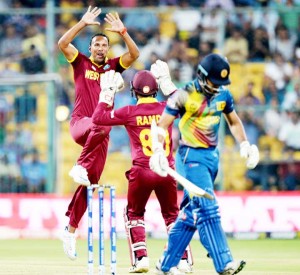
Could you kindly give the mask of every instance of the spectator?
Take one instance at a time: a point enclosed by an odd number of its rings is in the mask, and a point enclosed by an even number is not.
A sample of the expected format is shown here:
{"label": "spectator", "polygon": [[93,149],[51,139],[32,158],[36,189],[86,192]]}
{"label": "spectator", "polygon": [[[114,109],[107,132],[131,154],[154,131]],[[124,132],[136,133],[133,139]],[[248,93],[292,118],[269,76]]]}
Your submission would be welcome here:
{"label": "spectator", "polygon": [[178,8],[174,11],[173,16],[172,18],[176,25],[179,33],[179,38],[181,39],[185,39],[189,37],[189,33],[196,29],[199,24],[201,24],[201,15],[199,10],[189,8],[189,4],[187,0],[178,0]]}
{"label": "spectator", "polygon": [[32,149],[32,150],[24,154],[21,164],[21,173],[24,181],[27,187],[27,191],[30,193],[40,193],[45,192],[46,180],[47,176],[46,169],[46,164],[40,161],[39,158],[39,153],[37,149]]}
{"label": "spectator", "polygon": [[[146,10],[146,11],[138,9],[134,9],[129,13],[126,14],[123,21],[129,32],[133,32],[133,33],[138,30],[144,33],[147,39],[152,38],[159,26],[159,21],[157,16],[155,12],[150,10]],[[134,37],[135,42],[136,41],[136,37]]]}
{"label": "spectator", "polygon": [[190,61],[188,54],[187,42],[178,40],[174,41],[172,45],[167,58],[168,59],[168,63],[171,73],[174,69],[179,68],[179,81],[182,82],[186,82],[191,81],[189,80],[193,78],[193,73],[194,69],[193,65]]}
{"label": "spectator", "polygon": [[289,114],[288,119],[289,120],[284,123],[283,122],[278,135],[279,140],[283,142],[285,146],[285,150],[287,151],[291,150],[292,151],[300,151],[300,111],[295,109],[293,109],[288,112]]}
{"label": "spectator", "polygon": [[17,135],[15,132],[7,131],[4,142],[0,147],[0,154],[6,155],[9,163],[15,163],[20,164],[22,155],[24,151],[22,146],[17,140]]}
{"label": "spectator", "polygon": [[283,110],[287,110],[291,109],[296,106],[300,108],[300,81],[298,80],[296,80],[293,84],[290,90],[289,90],[285,93],[282,105]]}
{"label": "spectator", "polygon": [[232,11],[234,9],[235,5],[234,6],[234,1],[230,0],[206,0],[205,7],[206,8],[218,8],[223,9],[228,11]]}
{"label": "spectator", "polygon": [[249,61],[254,62],[262,62],[267,59],[266,58],[270,57],[270,52],[269,39],[268,34],[265,28],[261,27],[259,27],[254,30],[254,38],[252,38],[251,47],[250,45],[249,52]]}
{"label": "spectator", "polygon": [[213,48],[211,44],[210,43],[201,41],[199,45],[198,53],[199,55],[199,60],[200,60],[213,51]]}
{"label": "spectator", "polygon": [[261,151],[263,152],[262,156],[263,156],[257,167],[252,170],[248,170],[246,173],[246,177],[251,180],[252,184],[252,189],[256,190],[269,191],[271,190],[274,191],[279,189],[279,187],[278,164],[272,161],[270,153],[271,153],[271,149],[270,147],[266,147]]}
{"label": "spectator", "polygon": [[15,110],[15,119],[17,123],[18,123],[26,121],[32,122],[36,121],[37,101],[37,100],[36,96],[32,95],[29,91],[28,89],[25,89],[22,95],[15,98],[14,106]]}
{"label": "spectator", "polygon": [[[201,25],[198,25],[196,29],[191,32],[190,33],[188,38],[187,39],[187,44],[188,48],[191,48],[197,50],[198,52],[200,47],[201,41],[201,35],[202,29]],[[208,41],[207,44],[209,44]]]}
{"label": "spectator", "polygon": [[238,103],[240,105],[246,106],[261,105],[260,99],[256,96],[255,97],[254,88],[255,86],[253,81],[249,81],[251,82],[248,82],[246,90],[242,97],[240,99]]}
{"label": "spectator", "polygon": [[277,137],[278,135],[279,130],[282,124],[282,117],[279,110],[279,103],[277,98],[276,97],[272,97],[272,100],[271,98],[270,103],[267,109],[264,113],[263,117],[264,125],[264,129],[267,135],[273,137]]}
{"label": "spectator", "polygon": [[291,62],[294,55],[294,50],[296,42],[296,38],[295,36],[291,36],[288,30],[285,26],[280,26],[277,30],[275,40],[275,47],[274,49],[275,51],[280,53],[285,61]]}
{"label": "spectator", "polygon": [[[159,31],[157,31],[159,30],[155,31],[153,37],[149,40],[147,42],[144,46],[140,52],[140,55],[139,60],[143,62],[148,64],[148,67],[159,58],[164,58],[167,54],[169,50],[171,43],[171,42],[170,38],[161,35]],[[155,60],[151,60],[151,56],[152,54],[156,55],[156,59]],[[146,65],[144,69],[147,69]]]}
{"label": "spectator", "polygon": [[39,30],[36,24],[30,24],[25,27],[25,37],[21,45],[22,47],[22,51],[23,53],[27,53],[33,50],[33,49],[37,51],[40,55],[43,60],[46,60],[47,56],[47,52],[45,35],[41,32]]}
{"label": "spectator", "polygon": [[1,193],[20,192],[25,192],[26,188],[21,183],[21,173],[20,168],[18,164],[14,162],[9,162],[9,157],[5,154],[0,154],[0,191]]}
{"label": "spectator", "polygon": [[8,122],[10,118],[11,112],[12,114],[13,109],[11,105],[8,101],[6,97],[1,94],[0,95],[0,144],[3,144],[5,139],[6,131],[5,127]]}
{"label": "spectator", "polygon": [[240,112],[239,113],[240,118],[243,122],[243,123],[248,140],[251,144],[258,144],[259,137],[263,134],[262,122],[261,121],[260,117],[254,109],[250,107],[252,109],[247,109],[246,111]]}
{"label": "spectator", "polygon": [[203,42],[208,42],[211,46],[212,48],[219,47],[221,44],[223,37],[222,33],[223,31],[222,25],[224,24],[224,16],[221,11],[217,8],[212,8],[214,9],[206,11],[204,12],[202,17],[201,24],[202,30],[200,34],[202,43]]}
{"label": "spectator", "polygon": [[[0,71],[0,81],[1,79],[2,78],[16,78],[22,74],[12,65],[14,65],[9,58],[5,58],[7,59],[1,60],[1,62],[3,67],[2,68]],[[12,92],[14,93],[16,89],[16,86],[11,84],[12,85],[6,85],[0,86],[0,92]]]}
{"label": "spectator", "polygon": [[27,74],[33,74],[40,73],[44,72],[45,67],[45,63],[41,56],[39,52],[35,47],[36,46],[32,44],[30,49],[27,51],[23,53],[23,56],[21,62],[21,66],[23,71]]}
{"label": "spectator", "polygon": [[271,62],[266,63],[265,68],[264,74],[266,78],[264,82],[266,83],[270,81],[270,80],[274,81],[277,89],[281,89],[282,90],[286,88],[292,77],[293,73],[293,69],[292,65],[288,62],[285,61],[281,53],[279,52],[275,52],[272,57],[270,61]]}
{"label": "spectator", "polygon": [[9,24],[4,26],[4,38],[3,36],[0,42],[0,57],[18,59],[18,57],[22,51],[20,47],[22,40],[21,36],[16,32],[16,29],[14,25]]}
{"label": "spectator", "polygon": [[248,57],[248,42],[245,38],[242,33],[242,29],[241,28],[236,26],[233,30],[230,37],[225,40],[224,47],[224,54],[227,58],[230,63],[244,63],[247,61]]}
{"label": "spectator", "polygon": [[276,82],[272,80],[268,80],[270,81],[265,81],[264,84],[262,91],[264,98],[265,105],[270,105],[270,104],[273,98],[274,99],[278,102],[279,109],[281,106],[284,98],[285,92],[285,90],[284,89],[280,89],[276,87]]}
{"label": "spectator", "polygon": [[291,191],[300,190],[300,166],[299,162],[294,162],[296,161],[292,160],[280,165],[279,169],[280,181],[280,189],[286,191]]}
{"label": "spectator", "polygon": [[[26,26],[33,23],[30,15],[26,14],[18,13],[12,13],[14,14],[10,14],[5,18],[3,23],[5,24],[14,25],[16,28],[17,32],[22,33],[24,32],[24,26]],[[21,2],[17,0],[14,0],[10,2],[13,5],[10,5],[11,8],[16,9],[22,8],[22,6]]]}

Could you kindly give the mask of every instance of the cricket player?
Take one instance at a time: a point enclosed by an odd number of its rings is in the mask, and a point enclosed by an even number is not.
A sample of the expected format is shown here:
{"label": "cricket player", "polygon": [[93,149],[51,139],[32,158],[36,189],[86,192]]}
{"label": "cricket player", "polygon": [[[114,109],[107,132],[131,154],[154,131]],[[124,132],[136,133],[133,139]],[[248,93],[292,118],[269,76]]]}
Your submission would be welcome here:
{"label": "cricket player", "polygon": [[[92,123],[92,115],[98,103],[99,97],[99,92],[101,95],[100,80],[100,76],[107,71],[113,70],[121,73],[131,65],[139,56],[139,51],[136,45],[128,33],[125,27],[117,14],[108,13],[105,18],[105,21],[112,26],[105,30],[117,33],[121,36],[129,51],[119,57],[108,59],[107,56],[110,46],[108,36],[102,33],[95,34],[91,39],[89,49],[91,55],[88,57],[79,52],[71,43],[76,36],[84,27],[101,24],[95,20],[101,12],[100,8],[90,6],[79,22],[70,29],[59,39],[58,44],[60,49],[73,68],[74,73],[75,91],[75,101],[70,124],[70,131],[74,141],[83,147],[81,154],[78,159],[76,164],[69,173],[76,183],[82,184],[77,189],[68,207],[66,214],[69,218],[69,224],[64,232],[63,239],[64,250],[66,254],[70,259],[75,260],[77,256],[76,251],[76,238],[75,231],[87,207],[87,190],[85,186],[98,183],[105,164],[107,154],[109,138],[110,126],[96,125]],[[120,82],[118,88],[122,88]]]}
{"label": "cricket player", "polygon": [[[151,126],[152,120],[158,121],[166,105],[166,102],[158,102],[156,97],[158,90],[158,85],[155,78],[150,71],[143,70],[136,73],[131,84],[132,95],[137,99],[137,105],[126,106],[117,110],[112,110],[114,94],[117,89],[116,84],[118,77],[111,71],[101,76],[101,85],[107,87],[111,86],[111,94],[104,97],[101,92],[99,103],[93,115],[93,124],[98,125],[112,126],[119,125],[124,125],[129,135],[132,160],[132,166],[130,170],[125,173],[128,180],[127,205],[124,212],[125,226],[127,234],[132,265],[129,270],[130,273],[140,273],[149,271],[149,260],[147,252],[145,225],[144,219],[145,207],[152,191],[154,191],[161,207],[161,212],[164,219],[167,231],[173,226],[178,215],[177,192],[177,185],[175,180],[171,176],[161,177],[149,169],[149,159],[152,154],[151,145]],[[168,165],[174,167],[173,149],[172,140],[172,124],[170,124],[166,130],[166,140],[164,148],[165,155]],[[189,248],[183,250],[177,267],[184,272],[192,273],[192,261]]]}
{"label": "cricket player", "polygon": [[[168,98],[167,105],[158,123],[158,127],[153,127],[153,139],[152,149],[154,153],[150,159],[150,167],[153,171],[162,176],[167,176],[166,169],[169,165],[165,155],[164,145],[167,141],[165,131],[173,122],[176,117],[180,115],[179,129],[181,134],[181,138],[178,152],[184,167],[184,172],[187,179],[214,196],[214,182],[217,175],[219,162],[218,139],[218,132],[221,116],[223,114],[233,135],[240,146],[240,156],[246,159],[246,164],[249,169],[253,169],[259,161],[259,152],[256,145],[250,145],[246,136],[243,125],[234,108],[233,98],[226,86],[230,84],[230,66],[225,58],[217,54],[209,54],[202,59],[198,66],[196,79],[187,84],[184,89],[178,89]],[[218,274],[227,275],[240,273],[246,263],[242,261],[234,261],[221,225],[218,201],[194,196],[185,190],[180,212],[174,226],[169,233],[168,248],[156,266],[158,274],[180,274],[175,268],[180,260],[182,254],[197,230],[202,244],[206,249],[213,261],[214,267]],[[167,92],[175,90],[166,63],[157,60],[151,67],[151,71],[155,76],[161,88]]]}

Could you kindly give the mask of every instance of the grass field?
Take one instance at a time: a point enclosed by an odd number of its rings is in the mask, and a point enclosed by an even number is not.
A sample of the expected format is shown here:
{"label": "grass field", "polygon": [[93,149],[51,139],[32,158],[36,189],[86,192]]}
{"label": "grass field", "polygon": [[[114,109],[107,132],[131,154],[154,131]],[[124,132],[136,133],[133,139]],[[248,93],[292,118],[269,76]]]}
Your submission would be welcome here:
{"label": "grass field", "polygon": [[[11,274],[52,275],[87,274],[87,246],[85,240],[78,240],[77,244],[79,257],[76,261],[71,261],[63,254],[62,245],[59,240],[0,240],[0,274],[6,275]],[[236,259],[243,259],[247,261],[246,268],[239,274],[248,275],[279,275],[300,274],[300,240],[272,240],[268,239],[260,240],[231,240],[230,238],[229,243],[233,254]],[[191,244],[195,263],[193,275],[208,275],[215,274],[211,260],[207,258],[204,250],[197,240],[193,240]],[[117,274],[130,274],[127,272],[129,265],[129,254],[126,240],[122,239],[117,241]],[[151,268],[149,274],[155,274],[155,263],[161,254],[162,249],[165,243],[165,240],[149,239],[148,246]],[[109,242],[105,243],[106,249],[106,269],[108,275],[109,273]],[[98,257],[96,248],[95,251],[95,264],[98,263]],[[97,274],[96,264],[95,265],[95,274]]]}

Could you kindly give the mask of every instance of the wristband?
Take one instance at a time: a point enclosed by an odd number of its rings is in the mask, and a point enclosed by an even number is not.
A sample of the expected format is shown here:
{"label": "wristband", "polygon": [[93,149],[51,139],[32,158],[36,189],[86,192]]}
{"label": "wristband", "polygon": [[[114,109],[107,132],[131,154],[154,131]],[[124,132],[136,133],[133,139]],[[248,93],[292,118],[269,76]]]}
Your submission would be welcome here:
{"label": "wristband", "polygon": [[122,30],[121,32],[120,30],[120,34],[123,36],[127,33],[127,29],[125,26]]}

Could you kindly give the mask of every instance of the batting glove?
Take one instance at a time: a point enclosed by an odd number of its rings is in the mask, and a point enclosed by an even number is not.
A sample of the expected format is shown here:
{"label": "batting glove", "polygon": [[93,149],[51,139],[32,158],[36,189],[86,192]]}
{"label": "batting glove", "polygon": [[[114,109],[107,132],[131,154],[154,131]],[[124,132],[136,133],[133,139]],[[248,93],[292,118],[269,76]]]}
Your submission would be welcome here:
{"label": "batting glove", "polygon": [[101,75],[100,81],[101,89],[99,100],[99,102],[103,102],[111,106],[113,105],[115,93],[121,90],[124,86],[124,82],[122,77],[120,73],[113,71],[115,70],[110,70]]}
{"label": "batting glove", "polygon": [[167,63],[160,60],[158,60],[153,64],[151,66],[150,72],[154,75],[161,90],[165,96],[167,96],[174,92],[177,88],[173,83],[171,80],[171,78],[169,70]]}
{"label": "batting glove", "polygon": [[248,169],[254,169],[257,165],[259,161],[259,151],[257,146],[253,144],[254,145],[249,145],[251,144],[247,141],[243,141],[240,145],[240,155],[241,157],[246,159],[246,165]]}
{"label": "batting glove", "polygon": [[157,148],[153,155],[150,158],[149,165],[151,170],[157,174],[163,177],[166,177],[168,173],[167,174],[167,169],[169,166],[168,160],[167,159],[165,155],[165,152],[162,147],[161,148]]}

